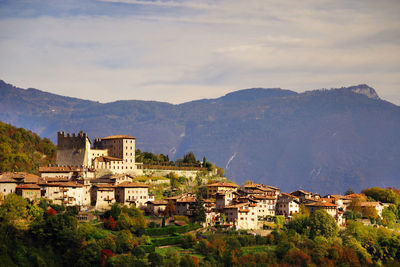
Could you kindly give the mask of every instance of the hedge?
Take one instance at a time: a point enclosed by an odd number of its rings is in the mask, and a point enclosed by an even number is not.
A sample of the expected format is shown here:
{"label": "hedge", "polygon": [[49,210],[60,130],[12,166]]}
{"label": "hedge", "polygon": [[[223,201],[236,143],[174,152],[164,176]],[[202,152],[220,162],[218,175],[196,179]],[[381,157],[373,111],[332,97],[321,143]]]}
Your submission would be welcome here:
{"label": "hedge", "polygon": [[177,233],[186,233],[186,232],[201,228],[201,226],[197,224],[187,224],[183,226],[168,226],[161,228],[147,228],[145,232],[146,235],[151,236],[162,236],[171,235]]}
{"label": "hedge", "polygon": [[152,239],[151,241],[154,246],[161,246],[172,245],[181,244],[182,240],[183,240],[184,236],[178,235],[180,236],[172,236],[168,237],[156,238]]}

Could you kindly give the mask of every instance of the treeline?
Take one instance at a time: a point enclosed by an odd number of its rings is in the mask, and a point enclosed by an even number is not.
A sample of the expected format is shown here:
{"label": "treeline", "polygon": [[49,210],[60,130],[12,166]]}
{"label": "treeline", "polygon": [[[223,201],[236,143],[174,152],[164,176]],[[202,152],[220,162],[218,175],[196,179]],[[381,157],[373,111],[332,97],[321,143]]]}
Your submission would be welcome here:
{"label": "treeline", "polygon": [[17,128],[11,125],[0,122],[0,172],[13,171],[24,171],[34,173],[38,173],[38,167],[44,165],[55,162],[55,158],[56,148],[50,140],[46,138],[42,139],[36,134],[21,128]]}
{"label": "treeline", "polygon": [[213,167],[213,164],[207,161],[204,156],[202,162],[196,158],[193,152],[189,152],[184,154],[183,158],[178,158],[177,160],[173,161],[170,160],[168,155],[160,154],[155,154],[151,152],[143,152],[139,149],[136,149],[136,162],[141,162],[145,164],[153,165],[176,166],[180,167],[184,166],[197,167],[201,167],[208,168],[210,171]]}
{"label": "treeline", "polygon": [[[77,222],[78,208],[55,205],[45,200],[33,203],[14,194],[8,194],[0,206],[0,266],[172,266],[215,266],[219,267],[242,266],[398,266],[400,262],[400,234],[389,228],[366,226],[357,221],[349,220],[345,229],[339,229],[333,217],[323,210],[318,210],[311,214],[304,210],[286,225],[282,224],[265,236],[254,236],[243,230],[226,230],[222,224],[211,232],[197,231],[199,224],[188,224],[184,226],[165,226],[165,219],[160,225],[151,221],[148,225],[141,211],[134,207],[115,204],[98,219],[90,222]],[[175,249],[163,253],[159,246],[168,246]]]}

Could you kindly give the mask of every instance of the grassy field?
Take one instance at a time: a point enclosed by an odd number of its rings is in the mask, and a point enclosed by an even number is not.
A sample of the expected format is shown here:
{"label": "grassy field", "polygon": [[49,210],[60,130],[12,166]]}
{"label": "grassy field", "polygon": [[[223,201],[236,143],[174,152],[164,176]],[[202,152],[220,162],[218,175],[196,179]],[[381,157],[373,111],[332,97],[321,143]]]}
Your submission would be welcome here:
{"label": "grassy field", "polygon": [[245,254],[254,253],[258,253],[271,251],[275,250],[276,246],[270,245],[260,245],[258,246],[254,246],[242,247],[243,253]]}
{"label": "grassy field", "polygon": [[156,248],[156,252],[164,256],[169,253],[178,252],[181,256],[187,254],[191,256],[195,256],[201,259],[205,257],[204,256],[200,254],[198,254],[195,250],[191,249],[184,249],[178,246],[167,246],[163,247],[158,247]]}

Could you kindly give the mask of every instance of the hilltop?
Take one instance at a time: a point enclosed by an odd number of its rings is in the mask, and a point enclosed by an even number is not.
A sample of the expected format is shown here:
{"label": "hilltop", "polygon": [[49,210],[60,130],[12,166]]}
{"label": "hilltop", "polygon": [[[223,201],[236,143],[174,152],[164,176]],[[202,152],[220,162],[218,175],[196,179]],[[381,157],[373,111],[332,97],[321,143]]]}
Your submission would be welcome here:
{"label": "hilltop", "polygon": [[398,184],[400,169],[400,107],[381,99],[373,88],[363,85],[333,89],[314,90],[301,93],[275,88],[270,89],[256,88],[237,91],[218,98],[193,101],[177,105],[152,101],[125,100],[108,103],[101,103],[56,95],[33,89],[22,89],[0,82],[0,120],[35,131],[44,137],[55,139],[57,131],[76,132],[82,130],[94,137],[100,137],[122,133],[136,136],[137,148],[149,152],[168,154],[171,160],[192,150],[198,158],[205,155],[207,159],[224,168],[228,177],[239,183],[249,179],[267,184],[274,184],[289,192],[299,186],[307,190],[324,193],[328,187],[332,193],[341,193],[350,186],[355,190],[375,186],[389,186]]}

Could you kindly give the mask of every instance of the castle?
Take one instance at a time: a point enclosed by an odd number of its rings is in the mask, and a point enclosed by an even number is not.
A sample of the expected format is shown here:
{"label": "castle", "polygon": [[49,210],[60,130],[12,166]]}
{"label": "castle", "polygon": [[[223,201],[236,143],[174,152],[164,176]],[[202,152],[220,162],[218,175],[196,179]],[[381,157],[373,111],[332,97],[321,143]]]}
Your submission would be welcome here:
{"label": "castle", "polygon": [[93,140],[93,145],[92,143],[85,133],[81,132],[77,134],[66,134],[63,132],[58,132],[57,143],[57,153],[56,164],[60,166],[75,166],[91,168],[98,170],[110,171],[113,173],[129,173],[137,175],[143,174],[143,164],[135,162],[135,137],[124,135],[115,135]]}

